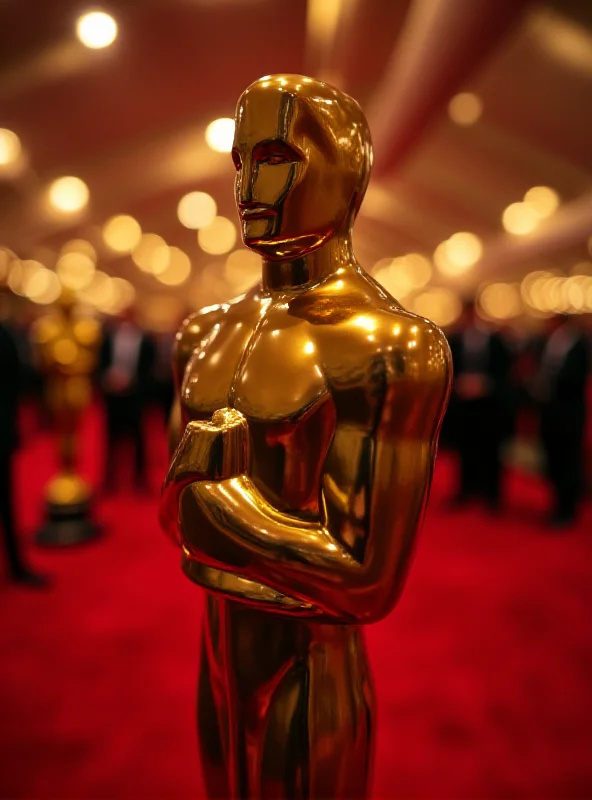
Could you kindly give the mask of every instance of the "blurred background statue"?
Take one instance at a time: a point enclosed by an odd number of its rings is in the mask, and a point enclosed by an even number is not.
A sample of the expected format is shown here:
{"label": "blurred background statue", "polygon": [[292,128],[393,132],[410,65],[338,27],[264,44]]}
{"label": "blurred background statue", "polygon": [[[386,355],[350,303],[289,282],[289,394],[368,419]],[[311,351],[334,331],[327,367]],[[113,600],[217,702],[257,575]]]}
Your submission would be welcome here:
{"label": "blurred background statue", "polygon": [[59,460],[59,470],[46,487],[47,521],[38,534],[38,542],[47,545],[67,545],[83,541],[97,534],[98,528],[89,518],[91,494],[90,486],[77,472],[77,435],[81,414],[90,402],[92,393],[92,377],[96,366],[100,336],[100,325],[92,318],[76,316],[76,296],[64,289],[54,312],[39,318],[33,327],[33,337],[39,365],[46,377],[47,400],[57,433]]}

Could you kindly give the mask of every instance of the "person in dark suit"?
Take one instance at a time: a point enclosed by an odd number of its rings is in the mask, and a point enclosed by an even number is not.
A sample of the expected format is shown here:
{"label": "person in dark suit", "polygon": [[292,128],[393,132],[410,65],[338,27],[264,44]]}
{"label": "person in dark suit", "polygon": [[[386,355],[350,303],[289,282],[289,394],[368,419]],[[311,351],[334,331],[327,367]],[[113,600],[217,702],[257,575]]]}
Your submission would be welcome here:
{"label": "person in dark suit", "polygon": [[107,451],[105,481],[105,488],[108,492],[114,489],[116,459],[119,442],[126,436],[131,436],[134,448],[134,473],[136,490],[147,491],[146,460],[142,424],[152,376],[155,354],[153,341],[136,323],[133,310],[128,309],[112,322],[105,332],[102,343],[99,364],[100,381],[105,403],[107,427]]}
{"label": "person in dark suit", "polygon": [[453,444],[459,455],[460,471],[457,492],[452,505],[461,505],[476,496],[484,499],[491,511],[497,511],[501,501],[501,447],[508,430],[508,384],[512,358],[510,349],[499,334],[488,329],[476,315],[474,302],[465,302],[457,330],[449,339],[453,360],[453,387],[450,405],[450,418],[449,429]]}
{"label": "person in dark suit", "polygon": [[590,352],[587,340],[580,329],[578,319],[572,316],[557,316],[549,321],[549,332],[540,349],[539,365],[534,387],[534,397],[538,401],[540,412],[540,438],[545,457],[548,477],[553,487],[553,512],[548,522],[555,527],[568,526],[575,522],[579,505],[584,489],[584,437],[586,418],[586,391],[590,370]]}
{"label": "person in dark suit", "polygon": [[47,579],[31,570],[25,563],[20,549],[15,527],[12,478],[13,474],[12,465],[14,451],[18,443],[18,406],[21,383],[21,372],[18,349],[9,328],[0,319],[0,525],[2,529],[10,576],[13,581],[35,587],[43,587],[47,585]]}

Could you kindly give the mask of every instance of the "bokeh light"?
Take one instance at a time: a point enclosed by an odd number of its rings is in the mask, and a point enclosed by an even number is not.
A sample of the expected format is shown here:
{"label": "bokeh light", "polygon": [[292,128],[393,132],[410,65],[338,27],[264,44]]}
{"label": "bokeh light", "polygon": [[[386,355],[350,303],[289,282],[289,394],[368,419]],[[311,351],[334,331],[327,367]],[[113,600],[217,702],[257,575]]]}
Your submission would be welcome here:
{"label": "bokeh light", "polygon": [[76,25],[76,33],[79,40],[87,47],[91,49],[101,49],[109,46],[115,41],[118,31],[118,27],[114,18],[110,15],[101,11],[94,11],[85,14],[78,18]]}
{"label": "bokeh light", "polygon": [[131,216],[127,215],[117,215],[112,217],[104,224],[102,232],[103,241],[112,251],[123,254],[132,252],[138,245],[142,237],[142,232],[140,224]]}
{"label": "bokeh light", "polygon": [[523,307],[519,284],[496,282],[483,287],[480,291],[478,297],[478,308],[486,318],[497,320],[503,320],[510,319],[517,316],[521,313]]}
{"label": "bokeh light", "polygon": [[[154,274],[155,264],[157,272],[162,259],[162,249],[159,255],[159,248],[167,247],[165,240],[159,235],[151,233],[147,233],[142,235],[139,243],[132,253],[132,259],[138,268],[145,272]],[[163,269],[167,266],[164,263]]]}
{"label": "bokeh light", "polygon": [[196,230],[211,224],[217,213],[217,206],[215,200],[208,194],[204,192],[197,191],[186,194],[180,201],[177,210],[179,221],[187,228]]}
{"label": "bokeh light", "polygon": [[544,186],[535,186],[526,192],[524,199],[524,204],[532,208],[541,219],[546,219],[553,215],[559,207],[560,201],[558,193],[550,187]]}
{"label": "bokeh light", "polygon": [[376,280],[395,298],[405,297],[415,290],[422,288],[428,283],[432,275],[432,268],[429,258],[417,253],[411,253],[391,259],[387,258],[379,260],[374,266],[372,272]]}
{"label": "bokeh light", "polygon": [[48,192],[49,203],[53,209],[63,213],[74,213],[80,211],[87,205],[89,198],[89,190],[86,184],[80,178],[73,176],[67,176],[56,179],[50,186]]}
{"label": "bokeh light", "polygon": [[38,304],[50,304],[54,302],[59,298],[62,289],[58,276],[53,272],[44,267],[33,274],[27,283],[27,297],[32,301]]}
{"label": "bokeh light", "polygon": [[509,206],[504,210],[502,217],[502,224],[505,230],[510,233],[516,235],[526,235],[534,231],[539,224],[541,219],[536,210],[530,205],[520,202],[509,204]]}
{"label": "bokeh light", "polygon": [[56,272],[63,286],[69,289],[77,291],[86,287],[91,283],[95,270],[95,264],[93,259],[88,254],[74,251],[66,253],[59,258],[56,267]]}
{"label": "bokeh light", "polygon": [[0,172],[5,167],[11,166],[18,162],[22,151],[21,144],[18,136],[11,130],[0,128]]}
{"label": "bokeh light", "polygon": [[480,98],[473,93],[467,92],[463,92],[456,95],[450,100],[448,108],[449,115],[452,121],[461,126],[470,126],[477,122],[481,115],[483,108],[483,104]]}
{"label": "bokeh light", "polygon": [[197,235],[199,244],[203,251],[211,255],[220,255],[229,252],[234,247],[237,236],[236,226],[227,218],[222,216],[217,216],[210,224],[200,229]]}
{"label": "bokeh light", "polygon": [[[168,286],[177,286],[183,284],[189,277],[191,273],[191,262],[187,254],[178,247],[173,246],[167,248],[166,261],[164,268],[155,273],[156,276],[161,283]],[[158,256],[162,250],[162,247],[154,254]]]}
{"label": "bokeh light", "polygon": [[410,308],[416,313],[432,321],[438,325],[444,327],[450,325],[456,321],[460,315],[462,309],[462,305],[460,299],[456,293],[444,287],[434,287],[420,293],[414,297]]}
{"label": "bokeh light", "polygon": [[83,254],[89,258],[94,263],[96,263],[97,257],[96,249],[94,247],[90,242],[84,239],[73,239],[68,241],[61,247],[60,256],[73,253]]}
{"label": "bokeh light", "polygon": [[234,136],[235,124],[234,120],[230,118],[220,118],[212,122],[207,126],[205,135],[206,141],[210,148],[218,152],[230,152],[232,148]]}
{"label": "bokeh light", "polygon": [[472,269],[482,255],[482,243],[478,236],[469,232],[459,232],[454,234],[447,240],[438,245],[434,253],[434,262],[439,271],[450,278],[461,275]]}

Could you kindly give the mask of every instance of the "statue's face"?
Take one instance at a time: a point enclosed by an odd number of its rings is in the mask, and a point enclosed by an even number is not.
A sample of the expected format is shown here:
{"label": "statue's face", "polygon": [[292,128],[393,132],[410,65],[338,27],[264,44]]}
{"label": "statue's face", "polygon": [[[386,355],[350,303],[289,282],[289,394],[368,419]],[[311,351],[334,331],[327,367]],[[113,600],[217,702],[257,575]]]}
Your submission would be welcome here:
{"label": "statue's face", "polygon": [[275,87],[265,88],[259,85],[247,91],[242,97],[237,110],[235,139],[232,153],[237,171],[235,194],[245,245],[270,260],[301,257],[334,235],[344,225],[352,200],[351,175],[340,163],[339,152],[322,126],[328,123],[292,95]]}

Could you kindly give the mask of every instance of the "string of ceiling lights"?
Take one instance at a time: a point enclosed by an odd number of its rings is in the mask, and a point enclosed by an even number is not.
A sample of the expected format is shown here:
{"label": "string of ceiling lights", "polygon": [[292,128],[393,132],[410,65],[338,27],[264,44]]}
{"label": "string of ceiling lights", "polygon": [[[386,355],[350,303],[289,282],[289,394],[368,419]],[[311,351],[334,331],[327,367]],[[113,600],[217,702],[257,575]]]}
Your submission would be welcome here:
{"label": "string of ceiling lights", "polygon": [[[470,231],[456,232],[437,246],[431,259],[417,252],[377,261],[371,271],[379,282],[392,294],[416,312],[445,326],[453,323],[461,311],[459,291],[447,286],[429,286],[435,269],[452,286],[477,266],[484,248],[479,237]],[[134,300],[135,290],[130,282],[97,270],[97,249],[85,239],[74,239],[62,246],[53,270],[37,259],[20,260],[8,251],[0,251],[0,279],[15,292],[43,305],[56,301],[63,286],[76,292],[80,298],[104,313],[116,313]],[[219,261],[203,269],[195,284],[196,302],[228,300],[228,293],[243,291],[258,278],[259,258],[241,248],[236,250],[237,228],[230,219],[219,215],[215,199],[203,191],[193,191],[181,197],[176,212],[181,225],[195,231],[200,249],[212,257],[227,256],[221,274]],[[491,283],[478,288],[478,301],[482,315],[490,319],[510,319],[523,313],[543,315],[559,311],[576,313],[592,309],[592,278],[583,269],[571,276],[537,272],[527,276],[522,283]],[[108,219],[101,227],[102,244],[114,257],[130,257],[138,270],[154,278],[162,287],[178,287],[186,283],[192,274],[191,259],[181,248],[169,245],[161,235],[143,231],[138,220],[127,214],[118,214]],[[551,187],[536,186],[528,190],[521,201],[510,204],[501,215],[501,226],[512,236],[528,236],[557,211],[561,199]],[[90,203],[90,189],[80,177],[69,175],[56,178],[44,190],[47,208],[53,215],[81,216]],[[111,46],[118,37],[118,22],[104,11],[92,11],[81,15],[74,24],[77,38],[86,48],[97,50]],[[27,155],[16,132],[0,128],[0,176],[10,178],[18,175],[27,163]],[[483,114],[483,103],[477,95],[464,91],[452,98],[447,109],[451,120],[464,128],[475,124]],[[235,122],[228,117],[212,121],[203,132],[210,149],[222,153],[231,151]]]}
{"label": "string of ceiling lights", "polygon": [[[121,278],[114,278],[96,269],[97,249],[85,239],[73,239],[62,247],[52,270],[38,259],[21,259],[5,248],[0,251],[0,280],[14,292],[39,304],[51,304],[59,297],[62,286],[75,291],[81,300],[89,303],[102,313],[116,313],[134,301],[135,291],[131,283]],[[101,232],[102,243],[114,257],[129,256],[140,271],[154,277],[163,287],[179,287],[188,280],[192,272],[191,258],[178,247],[168,245],[162,236],[149,232],[143,232],[139,222],[129,214],[116,214],[103,224]],[[196,231],[198,245],[205,254],[220,256],[231,252],[237,241],[237,228],[231,220],[218,214],[215,200],[205,192],[194,191],[181,198],[177,210],[178,219],[185,227]],[[46,211],[54,215],[78,217],[88,208],[91,193],[86,183],[79,176],[67,175],[56,178],[43,191]],[[117,22],[111,15],[101,11],[93,11],[81,15],[76,21],[75,29],[79,42],[91,49],[102,49],[114,44],[118,34]],[[18,176],[28,163],[19,135],[13,131],[0,128],[0,176],[8,179]],[[222,118],[210,123],[205,130],[205,140],[211,149],[218,152],[230,152],[234,133],[234,119]],[[225,275],[234,289],[244,287],[245,275],[239,276],[237,266],[241,262],[253,282],[253,260],[239,250],[229,260]]]}

